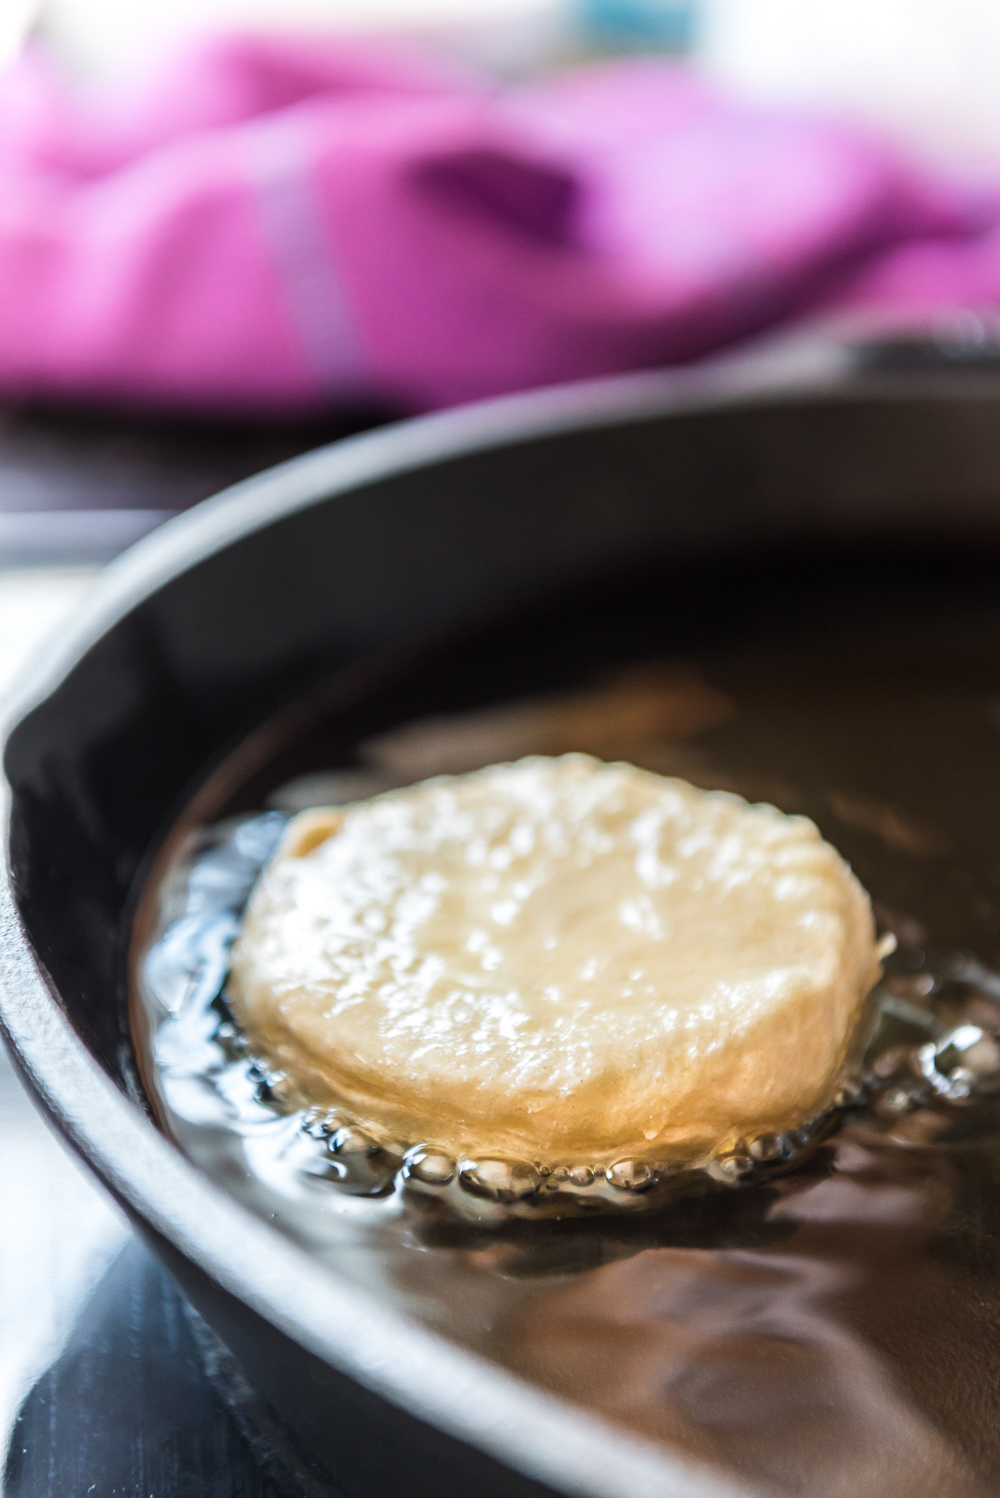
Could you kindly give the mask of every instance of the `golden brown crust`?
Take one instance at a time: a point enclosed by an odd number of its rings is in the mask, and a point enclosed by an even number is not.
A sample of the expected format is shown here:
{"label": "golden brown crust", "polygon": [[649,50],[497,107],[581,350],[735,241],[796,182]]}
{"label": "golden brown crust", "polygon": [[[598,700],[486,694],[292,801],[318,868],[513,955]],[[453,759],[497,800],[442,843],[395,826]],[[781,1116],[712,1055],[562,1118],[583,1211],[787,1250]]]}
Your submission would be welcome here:
{"label": "golden brown crust", "polygon": [[439,779],[347,808],[311,811],[294,819],[253,897],[234,953],[230,993],[236,1012],[270,1063],[286,1072],[300,1101],[345,1108],[382,1141],[431,1141],[454,1154],[507,1151],[540,1159],[609,1160],[627,1151],[687,1162],[727,1153],[746,1137],[798,1127],[828,1106],[843,1076],[865,1001],[880,972],[870,902],[847,866],[808,820],[626,766],[565,754]]}

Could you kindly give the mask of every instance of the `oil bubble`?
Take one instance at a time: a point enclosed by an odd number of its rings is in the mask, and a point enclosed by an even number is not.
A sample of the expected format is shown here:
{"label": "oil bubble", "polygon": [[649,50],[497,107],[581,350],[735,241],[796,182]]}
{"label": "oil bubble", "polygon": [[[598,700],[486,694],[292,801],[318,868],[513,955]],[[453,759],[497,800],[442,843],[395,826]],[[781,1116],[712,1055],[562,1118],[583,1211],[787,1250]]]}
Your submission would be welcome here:
{"label": "oil bubble", "polygon": [[749,1143],[748,1152],[752,1160],[758,1162],[772,1162],[786,1158],[791,1152],[790,1144],[785,1135],[772,1133],[760,1136]]}
{"label": "oil bubble", "polygon": [[463,1188],[471,1194],[493,1202],[506,1203],[519,1201],[538,1193],[541,1178],[536,1168],[528,1162],[495,1158],[476,1161],[467,1161],[462,1164],[460,1178]]}
{"label": "oil bubble", "polygon": [[407,1153],[404,1163],[404,1170],[406,1177],[425,1185],[443,1187],[448,1185],[454,1178],[457,1168],[456,1161],[448,1155],[425,1146],[418,1146]]}
{"label": "oil bubble", "polygon": [[754,1169],[754,1161],[750,1154],[733,1153],[712,1161],[708,1166],[708,1173],[716,1180],[725,1185],[739,1185]]}
{"label": "oil bubble", "polygon": [[338,1171],[339,1183],[347,1192],[357,1195],[379,1195],[389,1190],[403,1163],[401,1156],[383,1147],[363,1131],[351,1126],[339,1128],[327,1141],[327,1149],[342,1172]]}
{"label": "oil bubble", "polygon": [[609,1166],[605,1172],[608,1183],[618,1190],[640,1193],[649,1189],[655,1184],[655,1174],[648,1162],[632,1159],[622,1159]]}

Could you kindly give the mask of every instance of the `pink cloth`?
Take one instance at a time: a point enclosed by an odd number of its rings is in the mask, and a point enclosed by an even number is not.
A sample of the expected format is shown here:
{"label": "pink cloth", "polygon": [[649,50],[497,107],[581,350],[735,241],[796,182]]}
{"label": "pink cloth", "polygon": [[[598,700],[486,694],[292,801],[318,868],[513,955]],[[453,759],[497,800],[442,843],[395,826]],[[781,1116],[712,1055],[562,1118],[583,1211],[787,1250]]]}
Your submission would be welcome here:
{"label": "pink cloth", "polygon": [[1000,305],[1000,202],[915,166],[895,149],[847,126],[733,103],[679,67],[646,60],[582,69],[531,88],[499,91],[427,59],[370,43],[230,37],[203,43],[156,75],[87,104],[66,93],[43,56],[29,53],[0,84],[0,393],[53,395],[206,410],[288,414],[376,398],[414,411],[550,382],[690,359],[811,307],[829,303],[920,312],[939,307]]}

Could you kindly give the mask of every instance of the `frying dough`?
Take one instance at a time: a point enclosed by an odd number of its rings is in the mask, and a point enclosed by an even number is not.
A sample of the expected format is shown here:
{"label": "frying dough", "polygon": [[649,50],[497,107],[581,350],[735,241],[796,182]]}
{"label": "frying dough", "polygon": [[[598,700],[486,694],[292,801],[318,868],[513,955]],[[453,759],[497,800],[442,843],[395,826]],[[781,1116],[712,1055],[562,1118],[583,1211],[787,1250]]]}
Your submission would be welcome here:
{"label": "frying dough", "polygon": [[539,1161],[609,1161],[627,1154],[691,1164],[729,1152],[747,1139],[800,1126],[828,1106],[853,1056],[866,999],[881,972],[870,900],[847,865],[808,819],[625,765],[567,753],[438,778],[352,806],[306,812],[293,819],[251,898],[232,961],[230,998],[253,1043],[286,1076],[296,1101],[342,1108],[383,1143],[429,1142],[459,1157],[507,1152]]}

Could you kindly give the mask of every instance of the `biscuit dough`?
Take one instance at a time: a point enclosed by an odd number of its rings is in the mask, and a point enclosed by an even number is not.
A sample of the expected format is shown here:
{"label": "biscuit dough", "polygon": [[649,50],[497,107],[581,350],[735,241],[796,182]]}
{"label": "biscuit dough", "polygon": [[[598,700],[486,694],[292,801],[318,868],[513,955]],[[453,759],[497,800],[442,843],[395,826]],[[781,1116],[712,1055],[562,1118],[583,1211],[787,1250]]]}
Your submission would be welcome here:
{"label": "biscuit dough", "polygon": [[384,1143],[430,1142],[458,1156],[507,1152],[541,1161],[609,1161],[628,1153],[689,1164],[728,1152],[750,1137],[800,1126],[828,1106],[857,1048],[859,1025],[880,969],[870,900],[848,867],[808,819],[625,765],[572,754],[534,758],[423,783],[343,808],[306,812],[293,819],[253,894],[233,955],[229,994],[235,1011],[257,1048],[286,1075],[295,1101],[342,1108]]}

